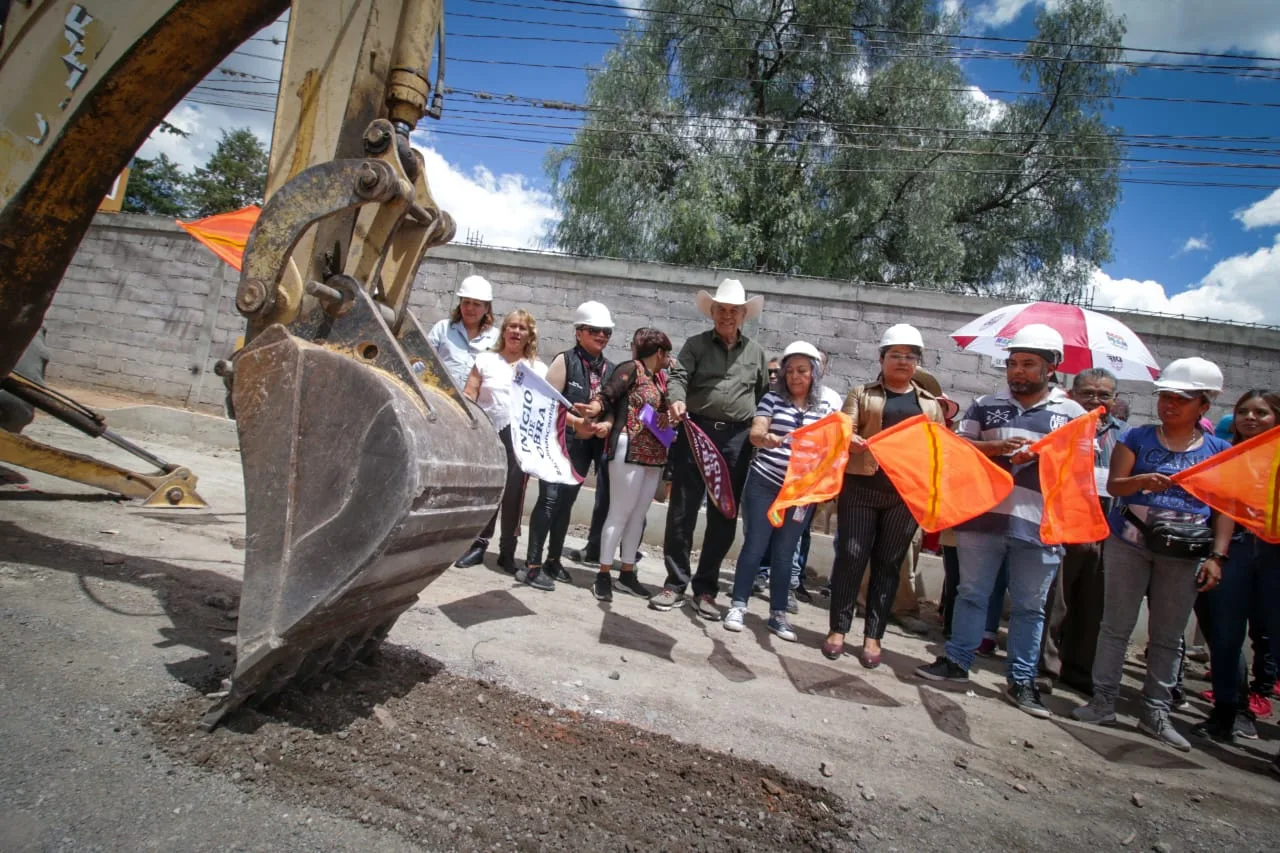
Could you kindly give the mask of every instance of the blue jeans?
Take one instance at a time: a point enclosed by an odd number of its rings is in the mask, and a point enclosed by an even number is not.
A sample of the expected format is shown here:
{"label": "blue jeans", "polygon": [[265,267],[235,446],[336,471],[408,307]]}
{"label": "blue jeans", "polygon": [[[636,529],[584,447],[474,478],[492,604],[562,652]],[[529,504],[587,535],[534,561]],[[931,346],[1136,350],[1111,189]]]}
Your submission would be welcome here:
{"label": "blue jeans", "polygon": [[[766,515],[781,488],[753,470],[748,475],[742,494],[739,515],[744,525],[744,539],[736,565],[731,604],[736,607],[745,607],[751,595],[753,582],[757,576],[766,551],[770,552],[772,566],[789,566],[793,560],[801,534],[811,513],[808,506],[789,508],[785,513],[782,527],[773,528]],[[786,611],[791,572],[787,571],[772,571],[770,575],[770,611]]]}
{"label": "blue jeans", "polygon": [[[815,513],[807,511],[803,530],[797,545],[790,571],[790,590],[796,590],[800,585],[803,573],[807,563],[811,540],[811,530]],[[758,582],[763,585],[768,583],[771,573],[771,548],[765,550],[764,560],[758,573]]]}
{"label": "blue jeans", "polygon": [[[1274,635],[1280,628],[1280,611],[1267,608],[1280,598],[1280,545],[1269,544],[1250,534],[1236,537],[1231,544],[1229,560],[1222,568],[1222,579],[1217,588],[1203,595],[1211,614],[1209,634],[1214,703],[1223,706],[1244,704],[1246,685],[1241,679],[1239,663],[1247,629],[1261,638]],[[1255,674],[1265,669],[1264,652],[1270,652],[1255,645]]]}
{"label": "blue jeans", "polygon": [[1031,682],[1037,675],[1046,599],[1061,559],[1060,549],[990,534],[956,532],[960,574],[951,638],[945,646],[946,657],[967,671],[972,666],[977,648],[982,640],[992,593],[1002,565],[1007,558],[1011,601],[1011,612],[1008,642],[1007,677],[1010,682]]}
{"label": "blue jeans", "polygon": [[986,619],[984,637],[995,639],[998,635],[1000,625],[1003,615],[1004,603],[1009,584],[1008,556],[1007,555],[1000,567],[989,602]]}

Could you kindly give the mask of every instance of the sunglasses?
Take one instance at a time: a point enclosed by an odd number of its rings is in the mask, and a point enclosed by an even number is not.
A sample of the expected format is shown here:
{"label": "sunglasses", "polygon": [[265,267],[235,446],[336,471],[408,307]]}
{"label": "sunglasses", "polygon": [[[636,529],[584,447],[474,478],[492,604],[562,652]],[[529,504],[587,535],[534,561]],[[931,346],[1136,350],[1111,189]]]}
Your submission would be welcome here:
{"label": "sunglasses", "polygon": [[578,330],[586,332],[591,335],[602,335],[607,338],[611,338],[613,331],[611,328],[606,328],[590,326],[578,326]]}

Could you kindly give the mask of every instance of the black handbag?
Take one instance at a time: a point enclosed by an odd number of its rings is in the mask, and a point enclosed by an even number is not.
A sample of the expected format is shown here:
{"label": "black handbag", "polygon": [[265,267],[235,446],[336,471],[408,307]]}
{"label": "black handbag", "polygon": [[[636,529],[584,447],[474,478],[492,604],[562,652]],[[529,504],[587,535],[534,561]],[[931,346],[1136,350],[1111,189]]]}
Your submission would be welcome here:
{"label": "black handbag", "polygon": [[1140,519],[1126,506],[1123,510],[1123,516],[1143,535],[1145,547],[1155,555],[1191,559],[1205,559],[1213,552],[1214,538],[1213,530],[1206,524],[1198,524],[1183,522],[1157,521],[1149,525]]}

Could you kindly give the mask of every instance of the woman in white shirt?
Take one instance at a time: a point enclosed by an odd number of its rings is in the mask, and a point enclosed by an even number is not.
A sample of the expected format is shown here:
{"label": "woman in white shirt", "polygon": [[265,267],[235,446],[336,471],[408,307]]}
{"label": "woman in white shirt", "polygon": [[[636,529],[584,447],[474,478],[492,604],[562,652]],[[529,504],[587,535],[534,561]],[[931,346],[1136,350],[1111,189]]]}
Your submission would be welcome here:
{"label": "woman in white shirt", "polygon": [[529,312],[518,309],[507,314],[502,320],[497,341],[492,350],[478,354],[465,384],[464,394],[478,404],[491,420],[506,450],[507,456],[507,477],[500,507],[466,554],[454,564],[460,567],[472,566],[481,562],[500,515],[501,523],[498,565],[510,573],[515,574],[514,552],[520,530],[526,476],[521,469],[515,456],[511,440],[509,405],[515,365],[522,361],[531,366],[538,375],[545,375],[547,366],[536,358],[537,346],[536,320]]}

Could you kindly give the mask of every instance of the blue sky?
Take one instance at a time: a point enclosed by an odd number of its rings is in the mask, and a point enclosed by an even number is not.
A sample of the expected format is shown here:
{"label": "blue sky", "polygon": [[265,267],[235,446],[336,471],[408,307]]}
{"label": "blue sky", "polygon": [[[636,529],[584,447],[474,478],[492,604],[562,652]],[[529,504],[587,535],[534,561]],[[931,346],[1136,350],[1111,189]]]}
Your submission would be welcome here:
{"label": "blue sky", "polygon": [[[459,239],[470,237],[492,245],[534,246],[553,215],[543,163],[552,142],[571,140],[578,113],[545,110],[523,103],[498,103],[506,95],[583,103],[587,66],[600,62],[609,46],[548,40],[612,41],[631,11],[607,5],[568,5],[549,0],[446,0],[448,40],[447,85],[460,92],[447,99],[445,117],[414,137],[426,155],[434,194],[460,223]],[[1280,191],[1124,184],[1122,200],[1113,216],[1114,260],[1093,274],[1098,305],[1280,324]],[[1127,133],[1267,137],[1269,142],[1191,142],[1187,144],[1259,148],[1273,153],[1260,155],[1130,149],[1128,156],[1263,164],[1272,169],[1137,167],[1125,176],[1280,186],[1280,106],[1251,107],[1118,100],[1110,119]],[[1129,23],[1126,46],[1280,57],[1280,13],[1274,0],[1107,0]],[[187,165],[201,163],[217,140],[216,128],[248,125],[265,138],[270,135],[269,83],[239,84],[265,91],[256,97],[207,90],[176,109],[170,121],[194,132],[187,140],[157,136],[141,150],[145,156],[162,150]],[[1130,96],[1280,103],[1277,81],[1146,68],[1127,78],[1121,93]],[[939,0],[949,11],[962,6],[968,18],[966,33],[1021,38],[1033,36],[1035,13],[1046,0]],[[279,63],[255,57],[279,57],[282,48],[266,39],[284,34],[285,24],[276,24],[223,65],[268,78],[279,75]],[[1010,62],[971,60],[963,66],[972,83],[985,91],[1026,89]],[[1130,54],[1128,58],[1181,62],[1183,69],[1221,60]],[[569,66],[566,70],[492,62]],[[228,77],[215,75],[209,85],[228,86]],[[1015,50],[1016,45],[984,44],[995,50]],[[479,100],[469,92],[490,93],[494,101]],[[1264,63],[1280,78],[1280,61]],[[547,21],[551,26],[511,21]]]}

